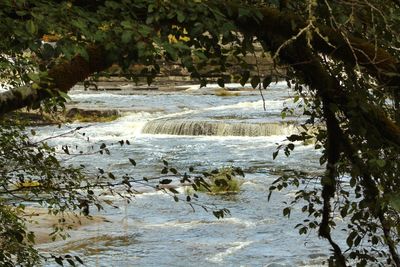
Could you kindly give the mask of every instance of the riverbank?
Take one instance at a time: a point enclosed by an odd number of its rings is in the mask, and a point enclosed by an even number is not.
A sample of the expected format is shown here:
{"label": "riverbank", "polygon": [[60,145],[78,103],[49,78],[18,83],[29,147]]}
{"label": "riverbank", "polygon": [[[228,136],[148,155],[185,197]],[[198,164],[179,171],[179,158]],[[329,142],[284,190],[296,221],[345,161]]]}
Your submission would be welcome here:
{"label": "riverbank", "polygon": [[35,233],[35,244],[38,245],[49,243],[56,241],[62,240],[61,236],[57,235],[54,236],[50,234],[54,231],[54,226],[62,226],[71,237],[75,236],[74,235],[74,230],[78,230],[87,226],[105,223],[109,221],[103,217],[99,216],[87,216],[79,215],[69,212],[67,212],[62,215],[57,215],[49,214],[47,209],[43,208],[30,207],[26,207],[24,211],[24,217],[28,221],[27,225],[27,229]]}

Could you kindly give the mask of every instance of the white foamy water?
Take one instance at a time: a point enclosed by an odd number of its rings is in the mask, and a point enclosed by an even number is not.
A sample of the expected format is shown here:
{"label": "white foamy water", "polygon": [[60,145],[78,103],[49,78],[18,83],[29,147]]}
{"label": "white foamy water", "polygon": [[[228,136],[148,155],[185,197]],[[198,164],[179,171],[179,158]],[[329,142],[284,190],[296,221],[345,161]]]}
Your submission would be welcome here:
{"label": "white foamy water", "polygon": [[237,242],[226,244],[226,246],[229,246],[225,251],[217,253],[217,254],[208,259],[210,262],[217,263],[223,263],[225,258],[230,255],[235,253],[240,250],[249,245],[253,242],[251,241],[246,241],[244,242]]}

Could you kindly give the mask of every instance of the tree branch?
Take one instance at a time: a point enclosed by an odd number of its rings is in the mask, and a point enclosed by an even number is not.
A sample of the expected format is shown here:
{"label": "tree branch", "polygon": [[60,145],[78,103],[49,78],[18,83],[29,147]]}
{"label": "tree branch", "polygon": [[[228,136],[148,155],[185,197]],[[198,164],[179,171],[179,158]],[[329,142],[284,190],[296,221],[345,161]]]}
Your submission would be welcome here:
{"label": "tree branch", "polygon": [[331,209],[331,200],[335,195],[337,183],[337,177],[336,164],[339,160],[341,149],[340,139],[336,138],[340,130],[339,126],[335,122],[336,119],[334,113],[329,110],[329,102],[325,99],[323,99],[323,103],[324,115],[326,119],[327,131],[327,145],[326,150],[328,155],[328,159],[326,169],[326,174],[321,183],[323,187],[322,191],[323,205],[322,219],[319,228],[319,235],[327,239],[333,248],[335,256],[338,266],[346,266],[346,260],[340,248],[333,240],[330,233]]}
{"label": "tree branch", "polygon": [[[316,52],[321,53],[351,65],[358,64],[365,69],[372,75],[385,84],[396,85],[400,85],[400,65],[398,60],[385,50],[365,40],[349,35],[344,36],[338,31],[325,25],[316,24],[315,27],[318,31],[312,30],[312,47]],[[289,40],[307,26],[307,22],[298,15],[288,12],[281,12],[274,8],[267,7],[254,9],[254,13],[258,12],[262,14],[262,19],[259,23],[256,16],[239,16],[239,6],[232,3],[223,1],[218,3],[222,10],[229,10],[229,17],[235,21],[235,23],[243,29],[245,33],[252,33],[256,36],[259,36],[261,40],[268,36],[268,38],[279,36],[285,40]]]}
{"label": "tree branch", "polygon": [[0,94],[0,115],[3,115],[7,113],[24,107],[29,106],[38,101],[41,101],[52,96],[51,91],[59,90],[65,93],[77,83],[83,81],[92,74],[104,70],[111,65],[106,61],[103,49],[99,47],[89,47],[87,50],[89,61],[85,60],[82,56],[78,55],[69,61],[63,62],[55,66],[48,71],[48,77],[51,81],[51,85],[43,85],[44,88],[37,89],[28,85],[12,89]]}
{"label": "tree branch", "polygon": [[[348,137],[346,137],[340,127],[336,137],[343,144],[342,148],[347,157],[353,165],[358,166],[358,168],[361,172],[360,177],[362,180],[363,191],[364,197],[368,202],[373,204],[368,207],[370,211],[379,221],[382,227],[387,246],[388,246],[390,254],[396,266],[400,267],[400,258],[397,252],[396,245],[390,234],[391,228],[387,223],[385,216],[385,212],[380,204],[380,193],[376,183],[368,172],[367,173],[368,168],[362,160],[358,156],[357,148],[356,150],[351,142]],[[336,119],[331,123],[335,124],[339,127],[339,122]]]}

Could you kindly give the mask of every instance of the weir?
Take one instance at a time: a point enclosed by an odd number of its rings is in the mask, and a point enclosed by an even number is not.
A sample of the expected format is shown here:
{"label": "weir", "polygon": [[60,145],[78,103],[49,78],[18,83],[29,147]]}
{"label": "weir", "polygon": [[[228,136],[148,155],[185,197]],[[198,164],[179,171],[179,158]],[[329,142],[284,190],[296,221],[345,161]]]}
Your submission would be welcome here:
{"label": "weir", "polygon": [[200,136],[198,135],[211,136],[247,136],[252,137],[278,135],[287,135],[294,134],[299,132],[296,125],[294,123],[282,122],[271,122],[247,123],[238,121],[230,122],[215,121],[211,120],[196,120],[163,118],[164,119],[158,119],[147,122],[142,131],[145,134],[156,134],[179,135]]}

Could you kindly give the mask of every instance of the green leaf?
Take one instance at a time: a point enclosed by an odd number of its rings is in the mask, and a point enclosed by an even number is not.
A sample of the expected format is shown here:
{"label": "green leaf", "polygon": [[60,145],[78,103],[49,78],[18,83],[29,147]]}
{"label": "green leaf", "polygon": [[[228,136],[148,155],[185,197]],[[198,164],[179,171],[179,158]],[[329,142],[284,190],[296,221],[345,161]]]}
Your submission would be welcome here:
{"label": "green leaf", "polygon": [[34,232],[29,232],[27,236],[29,242],[33,243],[34,245],[35,241],[35,236]]}
{"label": "green leaf", "polygon": [[54,260],[55,258],[55,262],[61,266],[65,266],[63,264],[63,259],[60,257],[55,257]]}
{"label": "green leaf", "polygon": [[184,13],[179,10],[177,10],[177,19],[179,23],[181,23],[185,21],[185,17]]}
{"label": "green leaf", "polygon": [[67,259],[67,261],[71,266],[75,267],[76,266],[75,262],[71,259]]}
{"label": "green leaf", "polygon": [[20,243],[22,243],[22,242],[24,238],[21,232],[17,231],[14,231],[13,233],[16,240]]}
{"label": "green leaf", "polygon": [[238,10],[239,18],[241,17],[245,17],[250,15],[250,11],[248,9],[240,8]]}
{"label": "green leaf", "polygon": [[354,241],[354,245],[357,246],[359,245],[362,239],[361,236],[358,235],[355,239]]}
{"label": "green leaf", "polygon": [[167,44],[166,43],[164,47],[167,54],[170,58],[174,61],[178,60],[178,55],[176,49],[172,46]]}
{"label": "green leaf", "polygon": [[269,202],[272,195],[272,191],[273,192],[270,188],[270,191],[268,195],[267,199]]}
{"label": "green leaf", "polygon": [[122,34],[121,39],[122,43],[126,44],[130,42],[132,40],[133,32],[131,31],[124,31]]}
{"label": "green leaf", "polygon": [[320,164],[321,165],[325,164],[327,160],[326,156],[322,155],[324,156],[321,156],[319,160]]}
{"label": "green leaf", "polygon": [[193,54],[198,57],[198,58],[202,60],[206,60],[208,59],[206,55],[201,51],[197,50],[196,50],[192,52],[194,53]]}
{"label": "green leaf", "polygon": [[383,167],[386,165],[386,161],[382,159],[377,159],[376,162],[377,165],[382,168]]}
{"label": "green leaf", "polygon": [[87,61],[89,61],[89,55],[87,51],[84,47],[76,47],[75,50],[76,54],[77,53],[83,58]]}
{"label": "green leaf", "polygon": [[24,11],[20,10],[22,11],[16,11],[16,13],[17,15],[22,17],[28,14],[26,13],[28,12]]}
{"label": "green leaf", "polygon": [[265,89],[269,86],[272,81],[272,76],[267,76],[263,79],[262,83],[263,89]]}
{"label": "green leaf", "polygon": [[155,5],[154,4],[150,4],[148,7],[148,13],[152,13],[155,9]]}
{"label": "green leaf", "polygon": [[233,170],[239,175],[243,177],[245,177],[245,175],[243,171],[240,167],[238,167]]}
{"label": "green leaf", "polygon": [[55,48],[53,48],[53,46],[47,43],[44,43],[42,47],[42,55],[46,58],[50,58],[54,56]]}
{"label": "green leaf", "polygon": [[350,180],[350,183],[349,183],[351,187],[354,187],[356,184],[356,178],[352,177]]}
{"label": "green leaf", "polygon": [[81,257],[75,256],[75,258],[80,264],[84,264],[83,261],[79,258]]}
{"label": "green leaf", "polygon": [[307,227],[303,227],[299,229],[299,233],[300,235],[305,234],[307,234]]}
{"label": "green leaf", "polygon": [[33,21],[34,20],[28,20],[25,25],[27,31],[31,34],[36,34],[38,29],[37,28],[37,27]]}
{"label": "green leaf", "polygon": [[222,27],[222,31],[224,36],[228,36],[230,32],[234,30],[235,28],[233,24],[229,22],[225,22],[227,23],[224,23]]}
{"label": "green leaf", "polygon": [[82,19],[78,19],[76,20],[72,20],[71,24],[80,30],[84,30],[86,27],[86,21],[85,21]]}
{"label": "green leaf", "polygon": [[288,217],[289,218],[290,217],[291,209],[288,207],[287,207],[283,209],[283,215]]}
{"label": "green leaf", "polygon": [[250,72],[248,71],[244,71],[246,72],[243,72],[240,82],[241,85],[244,86],[248,80],[250,76]]}
{"label": "green leaf", "polygon": [[400,212],[400,195],[398,194],[394,194],[390,196],[390,201],[389,199],[390,204],[396,211]]}
{"label": "green leaf", "polygon": [[349,205],[347,203],[345,206],[340,209],[340,213],[342,218],[345,218],[347,216],[348,212]]}
{"label": "green leaf", "polygon": [[350,249],[353,245],[353,242],[354,238],[358,235],[357,232],[353,231],[352,231],[348,237],[347,236],[346,242]]}
{"label": "green leaf", "polygon": [[125,20],[121,22],[121,26],[127,29],[133,29],[133,26],[132,21],[128,20]]}
{"label": "green leaf", "polygon": [[67,145],[63,146],[62,145],[62,149],[68,156],[70,154],[69,149]]}
{"label": "green leaf", "polygon": [[40,75],[37,73],[29,73],[27,74],[29,78],[29,79],[33,81],[38,81],[36,82],[40,81]]}
{"label": "green leaf", "polygon": [[179,194],[179,192],[175,189],[171,187],[172,188],[168,188],[169,191],[175,194]]}
{"label": "green leaf", "polygon": [[217,83],[220,87],[224,88],[225,84],[225,83],[223,78],[219,78],[217,81]]}
{"label": "green leaf", "polygon": [[223,218],[224,215],[221,211],[217,210],[215,211],[213,211],[213,215],[218,219]]}
{"label": "green leaf", "polygon": [[56,92],[59,94],[60,98],[61,97],[65,100],[70,100],[71,99],[69,95],[68,94],[64,92],[59,90],[59,91]]}
{"label": "green leaf", "polygon": [[164,179],[159,182],[161,184],[170,184],[172,181],[172,179]]}
{"label": "green leaf", "polygon": [[258,76],[253,76],[250,82],[252,87],[255,89],[257,88],[257,87],[260,83],[260,77]]}
{"label": "green leaf", "polygon": [[136,166],[136,164],[135,160],[134,160],[130,158],[129,159],[130,163],[134,166]]}
{"label": "green leaf", "polygon": [[144,36],[148,36],[152,31],[152,28],[148,27],[149,26],[142,25],[142,26],[138,28],[138,32],[142,35]]}

